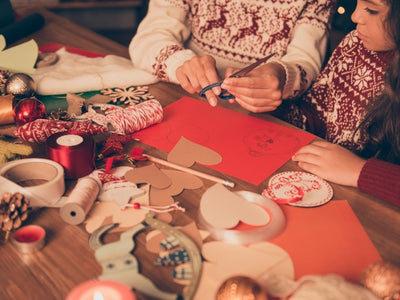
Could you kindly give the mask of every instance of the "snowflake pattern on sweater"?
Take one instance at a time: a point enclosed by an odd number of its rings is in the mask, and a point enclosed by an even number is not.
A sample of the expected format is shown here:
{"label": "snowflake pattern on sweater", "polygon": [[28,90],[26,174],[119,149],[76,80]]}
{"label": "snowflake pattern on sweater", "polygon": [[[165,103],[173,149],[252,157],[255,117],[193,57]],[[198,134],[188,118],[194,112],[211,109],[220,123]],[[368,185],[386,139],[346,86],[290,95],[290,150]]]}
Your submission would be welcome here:
{"label": "snowflake pattern on sweater", "polygon": [[367,50],[357,35],[357,31],[353,31],[347,35],[333,52],[327,65],[318,77],[309,91],[289,107],[280,108],[286,115],[282,118],[299,127],[312,132],[330,142],[341,145],[352,150],[361,150],[363,142],[359,136],[354,136],[353,144],[353,134],[363,118],[368,104],[382,91],[384,84],[384,73],[388,62],[392,56],[392,52],[377,52]]}

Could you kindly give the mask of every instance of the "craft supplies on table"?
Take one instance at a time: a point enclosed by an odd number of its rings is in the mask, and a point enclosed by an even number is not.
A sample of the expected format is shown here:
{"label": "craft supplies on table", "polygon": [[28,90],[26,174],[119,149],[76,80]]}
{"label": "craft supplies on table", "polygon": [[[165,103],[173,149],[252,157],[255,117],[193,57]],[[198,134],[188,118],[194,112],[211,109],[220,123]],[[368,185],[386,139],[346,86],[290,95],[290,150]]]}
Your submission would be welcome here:
{"label": "craft supplies on table", "polygon": [[[286,231],[272,241],[287,251],[293,261],[296,277],[313,273],[335,272],[343,275],[347,278],[357,279],[362,268],[373,260],[379,259],[378,253],[373,251],[375,244],[384,257],[396,258],[398,246],[395,240],[398,231],[394,225],[389,233],[385,228],[392,216],[397,217],[397,211],[391,211],[390,206],[384,205],[365,194],[346,187],[339,187],[340,197],[349,197],[349,205],[341,202],[336,194],[335,200],[318,207],[308,208],[281,205],[286,217]],[[240,179],[244,179],[245,183],[233,180],[239,188],[250,187],[251,191],[261,192],[264,186],[253,187],[245,182],[259,184],[282,165],[284,171],[293,169],[294,165],[286,162],[290,157],[295,145],[310,142],[302,139],[303,131],[282,131],[280,135],[275,125],[260,127],[262,120],[242,129],[249,129],[246,134],[236,128],[237,123],[239,128],[249,116],[231,117],[219,108],[213,108],[216,118],[208,118],[212,113],[199,110],[195,107],[194,111],[166,106],[185,94],[177,87],[163,82],[151,86],[150,90],[159,97],[160,103],[166,108],[165,121],[160,124],[160,131],[155,135],[149,130],[149,137],[173,145],[183,136],[190,140],[209,147],[222,154],[225,161],[211,168]],[[62,300],[73,287],[81,282],[98,276],[101,270],[91,251],[86,249],[87,233],[81,230],[81,226],[67,226],[54,209],[41,210],[41,224],[52,222],[52,234],[48,238],[57,237],[47,245],[45,251],[28,257],[36,268],[31,268],[23,261],[8,253],[2,252],[2,264],[6,269],[9,257],[14,260],[10,265],[13,269],[0,276],[6,288],[1,291],[0,299],[4,297],[4,290],[13,290],[15,298],[23,298],[24,292],[37,292],[43,300],[54,296]],[[74,25],[69,23],[68,35],[56,16],[51,14],[46,25],[45,34],[33,36],[41,46],[50,40],[66,43],[102,53],[126,53],[126,49],[90,35],[86,30],[79,31]],[[179,221],[186,221],[197,208],[202,190],[186,192],[179,196],[179,200],[187,209],[187,213],[177,212],[171,214],[179,216]],[[225,145],[228,150],[229,165],[237,167],[235,175],[220,169],[227,159],[226,153],[221,151],[208,142],[215,132],[208,127],[212,127],[221,138],[220,143]],[[149,276],[161,288],[175,293],[178,289],[172,288],[159,272],[155,277]],[[155,272],[151,257],[145,254],[141,265],[146,275]],[[59,272],[60,268],[47,267],[45,260],[37,260],[45,253],[51,255],[52,261],[65,268],[64,272]],[[225,138],[243,141],[242,152],[238,154],[236,146],[225,143]],[[157,150],[148,153],[157,156],[163,151],[167,152],[172,149],[155,146]],[[221,254],[216,255],[218,263],[227,251],[226,243],[220,246]],[[171,110],[182,118],[174,125],[171,121]],[[358,217],[374,244],[370,243],[361,225],[354,222]],[[250,155],[250,160],[259,160],[255,167],[246,164]],[[57,252],[63,246],[66,250],[64,255],[58,259]],[[272,120],[264,114],[257,114],[257,119]],[[252,174],[246,179],[249,174],[247,167],[252,171],[256,170],[264,174]],[[225,105],[236,109],[237,105],[221,101]],[[80,272],[82,264],[88,266],[87,272]],[[269,155],[273,165],[262,160]],[[369,218],[370,210],[374,210],[374,218]],[[227,261],[228,267],[233,264],[234,258]],[[211,122],[210,126],[203,127],[204,122]],[[259,253],[261,248],[255,248],[254,253]],[[63,264],[64,259],[74,263]],[[142,249],[138,249],[138,256],[143,253]],[[286,147],[275,147],[277,143]],[[22,274],[33,274],[29,278]],[[16,283],[12,287],[7,282]],[[356,209],[352,215],[351,207]],[[24,289],[17,293],[20,286]],[[264,263],[267,259],[258,259]],[[201,299],[213,299],[211,296]],[[204,259],[212,256],[203,255]],[[146,141],[137,135],[146,144],[148,136]],[[43,278],[42,274],[50,274]],[[116,227],[112,234],[117,233]],[[240,259],[246,257],[240,254]],[[242,266],[248,265],[242,262]]]}

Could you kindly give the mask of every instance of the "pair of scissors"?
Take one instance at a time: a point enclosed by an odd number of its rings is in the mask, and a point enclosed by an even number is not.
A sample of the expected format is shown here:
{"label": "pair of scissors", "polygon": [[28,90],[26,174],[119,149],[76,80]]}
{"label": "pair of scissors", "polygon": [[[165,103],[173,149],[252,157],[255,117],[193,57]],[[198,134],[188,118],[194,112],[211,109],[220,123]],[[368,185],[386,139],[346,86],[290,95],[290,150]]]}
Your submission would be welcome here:
{"label": "pair of scissors", "polygon": [[[275,55],[277,53],[273,53],[261,59],[260,59],[253,63],[241,69],[229,76],[229,78],[239,78],[244,76],[261,64],[265,62]],[[222,82],[222,81],[215,83],[207,86],[200,91],[200,96],[205,97],[206,97],[205,92],[217,86],[221,86]],[[222,90],[219,96],[221,99],[226,100],[233,98],[233,95],[231,94],[227,91],[226,90]]]}

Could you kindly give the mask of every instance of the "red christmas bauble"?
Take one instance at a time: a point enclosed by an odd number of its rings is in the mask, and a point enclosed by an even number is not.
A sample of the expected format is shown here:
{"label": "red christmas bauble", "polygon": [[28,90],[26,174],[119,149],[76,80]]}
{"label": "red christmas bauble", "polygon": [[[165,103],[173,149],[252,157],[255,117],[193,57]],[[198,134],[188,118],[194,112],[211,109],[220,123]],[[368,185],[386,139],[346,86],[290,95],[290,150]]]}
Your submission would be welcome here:
{"label": "red christmas bauble", "polygon": [[15,122],[16,122],[17,126],[21,126],[25,124],[33,121],[37,119],[45,119],[47,115],[46,108],[42,102],[35,98],[27,98],[23,99],[16,104],[13,110],[13,114]]}

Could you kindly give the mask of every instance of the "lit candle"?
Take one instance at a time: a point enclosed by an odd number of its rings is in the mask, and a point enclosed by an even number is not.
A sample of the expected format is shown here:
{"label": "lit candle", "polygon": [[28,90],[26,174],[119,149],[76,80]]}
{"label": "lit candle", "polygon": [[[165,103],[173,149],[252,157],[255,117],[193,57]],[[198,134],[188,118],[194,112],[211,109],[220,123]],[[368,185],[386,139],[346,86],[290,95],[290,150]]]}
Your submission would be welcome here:
{"label": "lit candle", "polygon": [[40,249],[44,246],[45,240],[45,230],[41,226],[35,225],[28,225],[22,227],[16,231],[13,235],[13,239],[12,241],[16,248],[21,252],[26,253],[30,253],[36,251]]}
{"label": "lit candle", "polygon": [[113,281],[105,280],[90,280],[92,281],[87,281],[75,287],[67,296],[66,300],[136,300],[136,297],[133,291],[127,286],[121,283]]}

